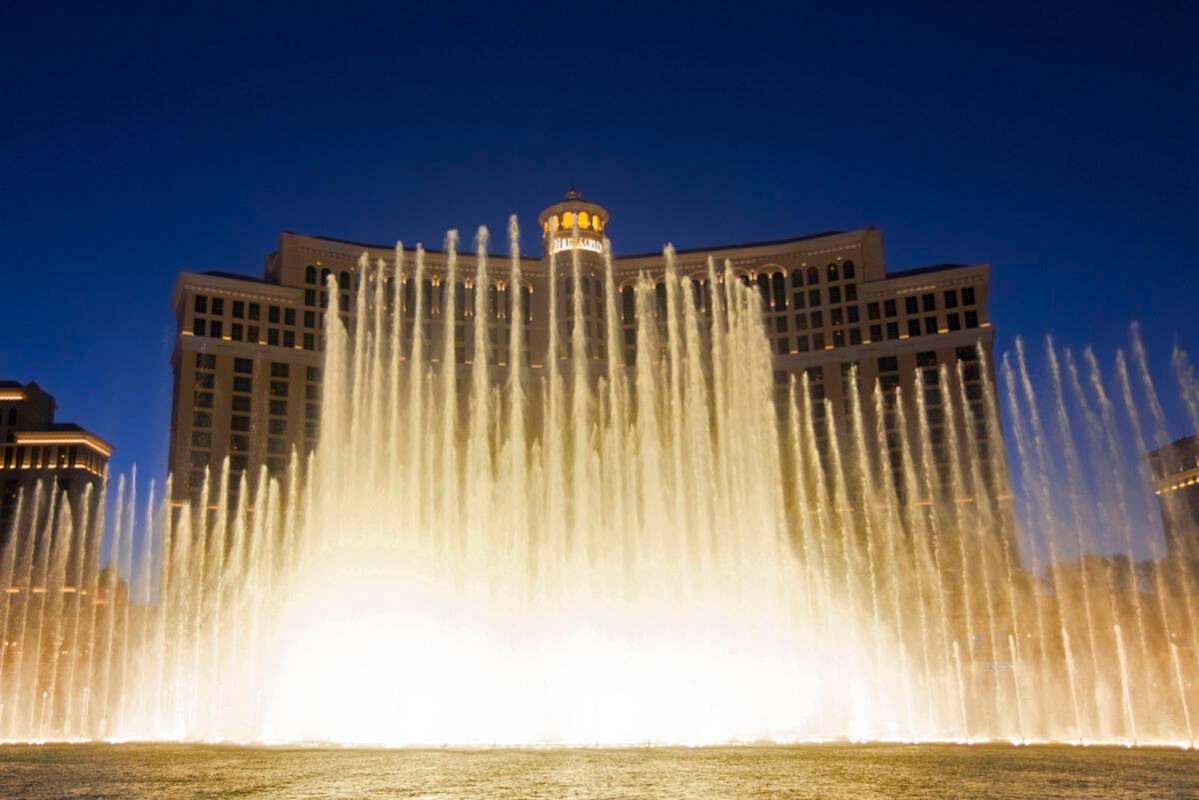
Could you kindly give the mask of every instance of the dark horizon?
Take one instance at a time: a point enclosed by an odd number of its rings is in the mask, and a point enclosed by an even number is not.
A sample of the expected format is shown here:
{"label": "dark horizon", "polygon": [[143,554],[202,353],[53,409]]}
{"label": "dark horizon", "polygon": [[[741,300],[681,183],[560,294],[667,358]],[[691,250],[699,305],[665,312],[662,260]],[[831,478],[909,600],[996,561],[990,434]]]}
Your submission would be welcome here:
{"label": "dark horizon", "polygon": [[[1198,119],[1196,10],[1163,5],[1126,16],[1100,10],[934,7],[903,15],[891,8],[854,11],[679,8],[671,10],[563,9],[456,16],[247,11],[191,16],[162,11],[60,10],[24,5],[9,12],[12,43],[2,57],[10,116],[0,153],[10,301],[0,319],[0,378],[36,382],[59,399],[58,420],[81,424],[115,445],[112,469],[160,477],[165,468],[171,395],[169,360],[174,340],[171,292],[181,270],[218,270],[256,277],[283,230],[363,241],[439,244],[453,226],[468,243],[479,224],[487,224],[501,253],[508,213],[519,213],[526,251],[537,251],[536,214],[573,184],[612,213],[610,235],[619,254],[776,239],[875,225],[882,230],[889,272],[947,262],[992,264],[990,307],[1000,354],[1021,334],[1036,354],[1044,333],[1077,350],[1092,343],[1105,367],[1139,319],[1163,397],[1173,402],[1170,349],[1199,350],[1191,319],[1197,296],[1189,268],[1199,165],[1189,139]],[[1192,433],[1178,405],[1168,409],[1175,436]]]}

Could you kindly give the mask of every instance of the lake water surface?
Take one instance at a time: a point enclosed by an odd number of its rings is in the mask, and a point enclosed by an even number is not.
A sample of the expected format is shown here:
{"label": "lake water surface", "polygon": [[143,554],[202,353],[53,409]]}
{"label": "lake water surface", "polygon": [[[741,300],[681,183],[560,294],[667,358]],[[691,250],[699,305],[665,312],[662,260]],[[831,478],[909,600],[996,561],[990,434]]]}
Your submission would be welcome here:
{"label": "lake water surface", "polygon": [[309,798],[408,798],[457,800],[461,798],[1049,798],[1199,798],[1199,754],[1177,750],[1096,747],[930,746],[826,744],[789,747],[497,750],[390,750],[147,744],[0,746],[0,798],[73,798],[135,800],[146,798],[260,798],[278,800]]}

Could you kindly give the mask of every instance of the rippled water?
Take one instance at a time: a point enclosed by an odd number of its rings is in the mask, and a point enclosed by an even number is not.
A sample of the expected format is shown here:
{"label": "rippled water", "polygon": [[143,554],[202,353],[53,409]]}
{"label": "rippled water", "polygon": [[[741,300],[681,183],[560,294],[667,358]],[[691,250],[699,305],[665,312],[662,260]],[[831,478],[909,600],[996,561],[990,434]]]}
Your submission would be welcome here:
{"label": "rippled water", "polygon": [[390,750],[151,745],[0,746],[0,798],[120,798],[265,798],[293,800],[301,798],[723,798],[1164,798],[1199,797],[1199,754],[1175,750],[1104,748],[982,746],[865,746],[843,745],[683,749],[564,750]]}

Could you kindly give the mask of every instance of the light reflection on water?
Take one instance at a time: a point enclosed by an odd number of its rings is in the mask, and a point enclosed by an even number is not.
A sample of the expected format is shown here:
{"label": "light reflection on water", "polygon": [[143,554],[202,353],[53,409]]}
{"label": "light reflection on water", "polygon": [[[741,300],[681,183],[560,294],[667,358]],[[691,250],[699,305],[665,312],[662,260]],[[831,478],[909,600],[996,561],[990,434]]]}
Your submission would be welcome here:
{"label": "light reflection on water", "polygon": [[410,798],[414,800],[456,800],[460,798],[856,798],[1199,798],[1199,754],[1177,750],[1067,747],[847,745],[680,749],[377,750],[322,748],[274,748],[197,745],[100,745],[0,746],[0,798],[73,798],[139,800],[146,798],[268,798],[278,800],[329,798]]}

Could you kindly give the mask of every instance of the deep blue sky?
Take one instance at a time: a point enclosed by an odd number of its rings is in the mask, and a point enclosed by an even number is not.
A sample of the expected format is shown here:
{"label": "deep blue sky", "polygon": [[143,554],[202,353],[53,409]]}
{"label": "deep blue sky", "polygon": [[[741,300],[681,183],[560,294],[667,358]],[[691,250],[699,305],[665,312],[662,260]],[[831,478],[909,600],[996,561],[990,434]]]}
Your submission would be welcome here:
{"label": "deep blue sky", "polygon": [[1199,16],[1181,3],[1113,14],[1097,3],[1057,9],[953,3],[914,12],[831,3],[772,7],[743,2],[718,11],[703,3],[622,9],[607,3],[493,4],[486,10],[438,2],[419,15],[332,3],[310,13],[297,4],[181,13],[173,5],[76,7],[19,1],[6,5],[0,64],[0,217],[4,300],[0,316],[0,377],[38,381],[60,399],[60,419],[80,422],[117,444],[116,469],[164,470],[170,401],[171,291],[179,270],[216,268],[256,274],[284,228],[357,240],[440,243],[446,227],[503,229],[507,213],[517,212],[530,230],[539,211],[573,182],[612,212],[610,233],[619,252],[778,238],[833,228],[881,226],[891,269],[949,261],[993,263],[991,306],[1002,349],[1018,334],[1037,340],[1050,330],[1068,344],[1094,343],[1107,360],[1138,318],[1164,380],[1170,346],[1199,350],[1194,256],[1199,108]]}

